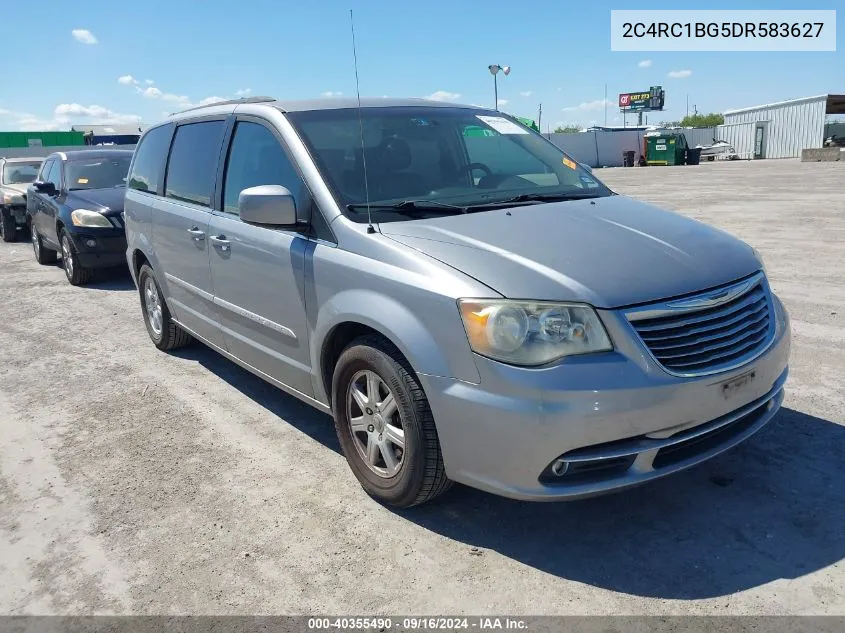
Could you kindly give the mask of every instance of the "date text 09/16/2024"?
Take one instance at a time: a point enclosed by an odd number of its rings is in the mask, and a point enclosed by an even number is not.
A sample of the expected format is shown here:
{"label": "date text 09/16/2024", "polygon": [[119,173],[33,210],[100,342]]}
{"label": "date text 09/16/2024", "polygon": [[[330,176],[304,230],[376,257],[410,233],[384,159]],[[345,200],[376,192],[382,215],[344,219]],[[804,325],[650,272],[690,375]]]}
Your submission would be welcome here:
{"label": "date text 09/16/2024", "polygon": [[465,630],[525,630],[527,625],[525,621],[519,618],[503,617],[453,617],[419,616],[398,618],[384,617],[321,617],[309,618],[307,628],[314,631],[325,630],[367,630],[388,631],[392,629],[399,631],[425,631],[442,630],[446,631]]}

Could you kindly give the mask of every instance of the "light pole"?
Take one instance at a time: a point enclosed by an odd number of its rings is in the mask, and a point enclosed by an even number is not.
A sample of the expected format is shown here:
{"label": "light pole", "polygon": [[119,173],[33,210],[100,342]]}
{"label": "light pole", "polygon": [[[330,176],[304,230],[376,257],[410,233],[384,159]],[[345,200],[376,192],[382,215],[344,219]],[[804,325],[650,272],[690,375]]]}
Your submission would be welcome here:
{"label": "light pole", "polygon": [[498,109],[498,101],[497,78],[497,73],[501,70],[505,76],[509,75],[511,68],[510,66],[501,66],[497,64],[493,64],[488,66],[488,68],[494,79],[494,106],[497,111]]}

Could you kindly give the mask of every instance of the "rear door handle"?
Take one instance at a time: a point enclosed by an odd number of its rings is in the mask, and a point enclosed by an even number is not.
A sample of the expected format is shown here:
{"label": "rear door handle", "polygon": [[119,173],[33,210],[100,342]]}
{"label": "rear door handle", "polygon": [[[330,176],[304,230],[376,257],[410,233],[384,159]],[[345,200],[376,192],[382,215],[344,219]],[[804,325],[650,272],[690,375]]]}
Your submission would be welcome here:
{"label": "rear door handle", "polygon": [[229,251],[230,241],[226,239],[225,235],[219,235],[217,236],[209,236],[209,240],[216,246],[219,246],[222,251]]}
{"label": "rear door handle", "polygon": [[205,239],[205,233],[197,227],[192,227],[191,229],[187,229],[187,231],[192,237],[195,241],[200,241]]}

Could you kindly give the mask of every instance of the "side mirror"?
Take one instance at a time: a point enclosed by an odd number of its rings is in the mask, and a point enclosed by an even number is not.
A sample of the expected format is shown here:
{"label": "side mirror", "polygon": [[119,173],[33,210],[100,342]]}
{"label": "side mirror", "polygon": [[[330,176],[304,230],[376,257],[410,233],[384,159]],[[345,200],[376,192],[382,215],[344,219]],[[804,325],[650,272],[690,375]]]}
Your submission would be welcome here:
{"label": "side mirror", "polygon": [[50,182],[44,181],[36,181],[32,184],[36,191],[49,195],[55,195],[56,191],[54,184]]}
{"label": "side mirror", "polygon": [[291,226],[297,224],[296,204],[293,196],[288,189],[279,185],[261,185],[242,190],[239,196],[238,205],[240,219],[245,222],[261,225],[284,226]]}

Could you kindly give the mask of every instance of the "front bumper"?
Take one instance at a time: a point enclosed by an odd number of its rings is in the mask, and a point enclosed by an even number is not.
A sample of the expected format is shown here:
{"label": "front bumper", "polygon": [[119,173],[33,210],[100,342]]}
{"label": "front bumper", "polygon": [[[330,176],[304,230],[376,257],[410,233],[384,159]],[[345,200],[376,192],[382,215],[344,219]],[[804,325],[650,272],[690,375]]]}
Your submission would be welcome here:
{"label": "front bumper", "polygon": [[[774,417],[782,402],[790,348],[789,318],[779,300],[773,296],[776,333],[767,351],[744,366],[715,375],[687,378],[674,377],[662,369],[636,340],[623,316],[609,311],[601,316],[618,347],[612,353],[570,358],[553,367],[534,369],[513,367],[478,357],[479,385],[426,374],[419,375],[435,417],[447,474],[451,479],[498,495],[525,500],[560,500],[584,497],[637,485],[700,463],[745,440]],[[725,395],[724,383],[754,371],[754,379]],[[561,458],[566,464],[562,474],[553,473],[551,467]]]}
{"label": "front bumper", "polygon": [[76,250],[79,264],[88,268],[103,268],[121,266],[126,264],[126,255],[127,243],[124,229],[82,229],[76,228],[67,232]]}
{"label": "front bumper", "polygon": [[6,206],[6,213],[15,219],[16,228],[22,228],[26,227],[26,206],[24,205]]}

